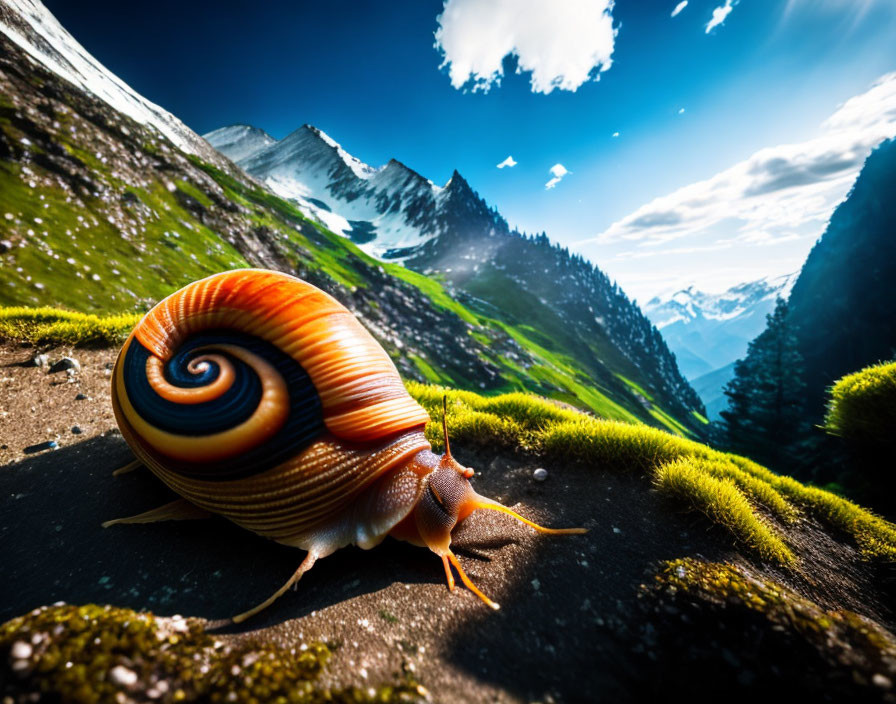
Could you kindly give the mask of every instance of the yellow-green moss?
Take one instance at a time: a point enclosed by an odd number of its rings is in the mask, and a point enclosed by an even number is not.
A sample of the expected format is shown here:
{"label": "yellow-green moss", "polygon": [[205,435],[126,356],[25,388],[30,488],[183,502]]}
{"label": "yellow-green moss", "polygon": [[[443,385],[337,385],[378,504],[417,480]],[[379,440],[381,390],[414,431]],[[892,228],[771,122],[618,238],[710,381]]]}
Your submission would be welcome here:
{"label": "yellow-green moss", "polygon": [[859,445],[879,447],[896,445],[894,434],[896,427],[896,361],[866,367],[858,372],[845,376],[835,383],[830,390],[830,399],[824,427],[832,434],[838,435]]}
{"label": "yellow-green moss", "polygon": [[684,458],[661,465],[655,473],[654,484],[660,492],[676,498],[707,515],[712,521],[724,527],[741,543],[753,549],[764,559],[784,565],[795,563],[795,556],[782,539],[757,513],[744,494],[733,481],[723,476],[710,461],[691,458]]}
{"label": "yellow-green moss", "polygon": [[311,643],[288,649],[252,639],[236,642],[208,634],[197,619],[166,618],[109,606],[88,605],[82,606],[59,605],[39,608],[0,626],[0,652],[3,661],[16,674],[15,691],[80,704],[96,704],[121,701],[122,693],[132,700],[170,702],[271,702],[301,704],[315,702],[387,702],[417,700],[425,691],[410,680],[386,684],[376,688],[353,688],[335,691],[320,687],[316,681],[332,652],[325,644]]}
{"label": "yellow-green moss", "polygon": [[841,655],[848,661],[856,650],[881,663],[892,662],[896,656],[896,642],[891,635],[875,623],[848,610],[827,610],[783,585],[751,574],[744,567],[730,563],[715,563],[692,558],[684,558],[663,563],[655,578],[655,587],[672,595],[683,593],[718,605],[739,606],[761,614],[774,625],[794,631],[823,649],[842,649]]}
{"label": "yellow-green moss", "polygon": [[[692,476],[728,483],[742,495],[756,521],[763,522],[759,505],[783,523],[792,523],[802,511],[816,517],[852,537],[866,558],[896,560],[896,526],[843,498],[818,488],[806,486],[789,477],[779,475],[743,457],[717,451],[703,444],[650,427],[590,417],[535,396],[519,393],[492,397],[409,382],[408,390],[428,411],[433,421],[426,428],[427,437],[436,448],[442,448],[441,407],[442,396],[447,394],[449,405],[449,430],[455,449],[464,445],[527,452],[558,464],[574,462],[611,471],[632,473],[654,482],[661,467],[678,460],[687,461]],[[778,545],[768,551],[769,543],[753,546],[765,557],[777,554],[784,563],[791,561]],[[695,498],[682,491],[679,495],[688,506],[695,506]],[[706,511],[711,517],[725,514]]]}
{"label": "yellow-green moss", "polygon": [[47,344],[80,345],[112,345],[122,342],[141,318],[139,314],[104,315],[102,316],[73,312],[51,307],[0,307],[0,339],[26,341],[36,345]]}

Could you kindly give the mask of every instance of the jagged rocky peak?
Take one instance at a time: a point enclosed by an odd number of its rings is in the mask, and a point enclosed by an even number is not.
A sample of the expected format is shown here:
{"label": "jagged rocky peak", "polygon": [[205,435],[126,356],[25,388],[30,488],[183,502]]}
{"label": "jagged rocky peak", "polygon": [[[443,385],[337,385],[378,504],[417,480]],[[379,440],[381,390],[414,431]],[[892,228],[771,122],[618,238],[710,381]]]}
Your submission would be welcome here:
{"label": "jagged rocky peak", "polygon": [[235,124],[226,127],[220,128],[204,135],[203,138],[216,149],[227,156],[233,161],[237,163],[248,158],[278,141],[263,130],[253,126],[244,124]]}

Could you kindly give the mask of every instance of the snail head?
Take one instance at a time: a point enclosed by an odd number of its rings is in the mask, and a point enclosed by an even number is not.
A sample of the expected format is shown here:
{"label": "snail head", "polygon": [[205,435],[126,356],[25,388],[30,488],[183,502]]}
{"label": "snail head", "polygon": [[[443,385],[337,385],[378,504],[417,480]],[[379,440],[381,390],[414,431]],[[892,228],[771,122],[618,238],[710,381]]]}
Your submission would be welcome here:
{"label": "snail head", "polygon": [[447,428],[447,403],[443,396],[443,426],[445,441],[445,451],[434,471],[429,474],[422,494],[414,511],[416,527],[422,542],[442,559],[450,589],[455,587],[450,565],[456,568],[464,584],[494,610],[500,607],[476,588],[465,574],[450,547],[452,530],[477,509],[494,510],[508,514],[539,532],[547,534],[579,534],[587,532],[583,528],[555,529],[543,527],[525,518],[509,508],[476,492],[470,481],[474,474],[474,470],[457,462],[451,454]]}

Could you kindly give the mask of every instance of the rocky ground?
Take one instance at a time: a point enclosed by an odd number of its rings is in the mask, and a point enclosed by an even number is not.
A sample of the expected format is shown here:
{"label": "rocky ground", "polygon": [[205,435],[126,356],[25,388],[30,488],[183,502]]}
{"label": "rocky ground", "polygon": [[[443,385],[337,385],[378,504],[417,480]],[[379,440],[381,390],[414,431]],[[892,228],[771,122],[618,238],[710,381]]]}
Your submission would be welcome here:
{"label": "rocky ground", "polygon": [[[107,604],[169,616],[198,617],[225,644],[261,642],[293,649],[321,640],[335,651],[319,678],[322,686],[366,688],[410,678],[424,685],[418,696],[440,702],[631,701],[677,693],[695,699],[811,694],[821,701],[891,699],[896,649],[890,634],[892,586],[846,546],[829,553],[834,540],[815,523],[800,525],[803,554],[835,554],[837,565],[817,563],[808,577],[778,575],[784,606],[774,617],[752,607],[752,597],[682,587],[683,571],[660,583],[654,577],[663,561],[686,558],[730,565],[767,580],[775,571],[750,562],[700,516],[671,506],[637,478],[590,467],[546,465],[548,479],[535,482],[533,470],[544,464],[533,458],[453,448],[461,461],[479,469],[475,488],[546,524],[557,526],[586,525],[587,536],[543,537],[500,514],[474,514],[456,535],[455,548],[472,579],[503,608],[494,613],[464,588],[449,594],[439,560],[424,550],[389,540],[374,550],[345,549],[319,563],[297,586],[267,611],[237,628],[226,619],[265,598],[291,574],[303,553],[261,539],[220,519],[100,528],[103,521],[144,511],[173,498],[146,469],[113,478],[112,471],[132,458],[115,426],[106,391],[112,350],[49,350],[49,363],[69,355],[79,360],[80,372],[55,372],[31,364],[34,348],[0,347],[0,563],[4,564],[0,622],[54,602]],[[14,697],[27,697],[33,680],[17,685],[16,653],[10,648],[0,681]],[[787,619],[794,611],[805,614],[813,637]],[[850,613],[848,624],[834,629],[825,613]],[[55,440],[58,449],[25,452],[29,446]],[[793,588],[809,606],[787,596]]]}

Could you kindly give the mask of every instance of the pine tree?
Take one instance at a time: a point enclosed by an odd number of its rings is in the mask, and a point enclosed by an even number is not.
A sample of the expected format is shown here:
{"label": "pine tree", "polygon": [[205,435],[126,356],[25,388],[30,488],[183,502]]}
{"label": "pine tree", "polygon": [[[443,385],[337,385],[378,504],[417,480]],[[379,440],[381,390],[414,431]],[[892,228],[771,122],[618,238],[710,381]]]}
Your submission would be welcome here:
{"label": "pine tree", "polygon": [[766,329],[749,344],[746,357],[735,363],[735,376],[724,389],[729,401],[728,410],[721,412],[727,444],[732,450],[749,456],[777,470],[790,473],[799,462],[799,450],[804,447],[808,433],[804,395],[805,388],[803,362],[797,346],[797,340],[788,315],[787,303],[779,296],[774,312],[768,315]]}

